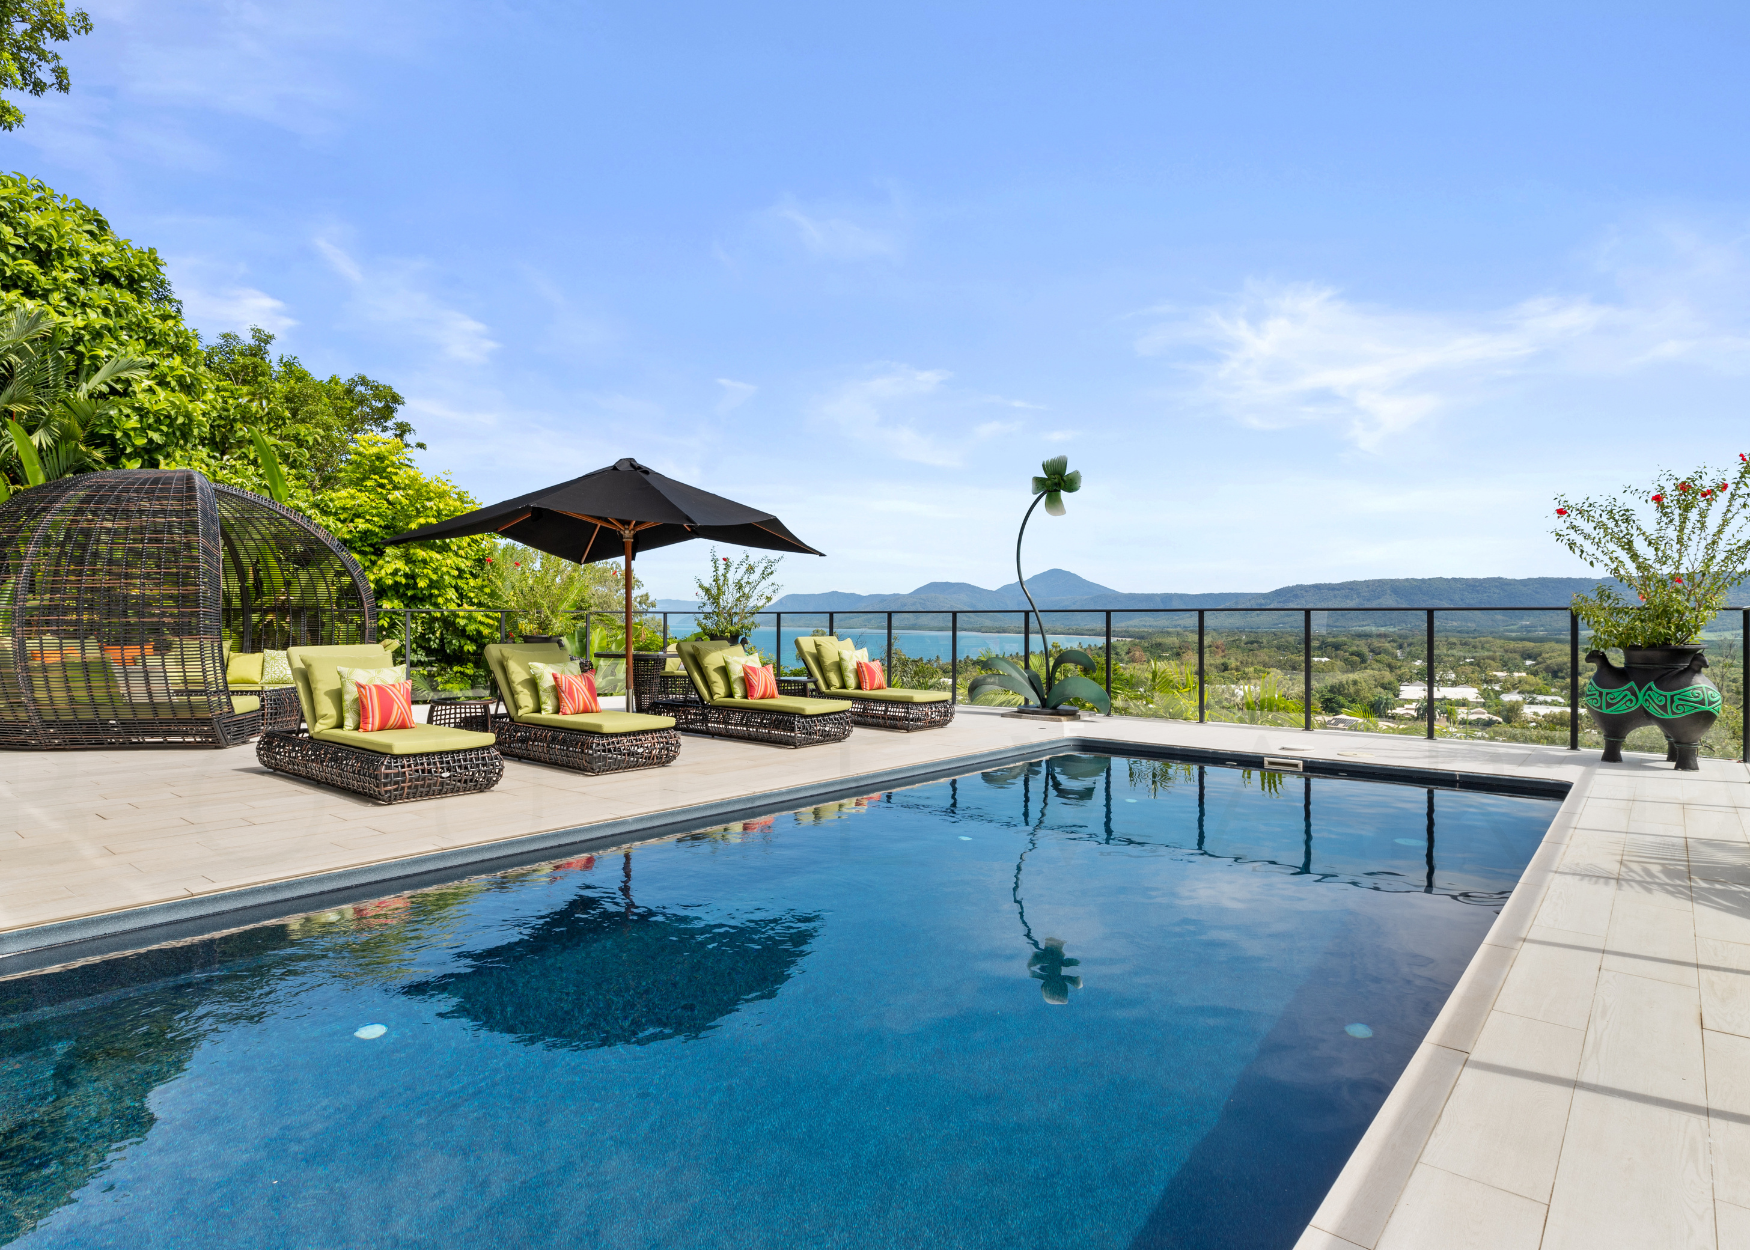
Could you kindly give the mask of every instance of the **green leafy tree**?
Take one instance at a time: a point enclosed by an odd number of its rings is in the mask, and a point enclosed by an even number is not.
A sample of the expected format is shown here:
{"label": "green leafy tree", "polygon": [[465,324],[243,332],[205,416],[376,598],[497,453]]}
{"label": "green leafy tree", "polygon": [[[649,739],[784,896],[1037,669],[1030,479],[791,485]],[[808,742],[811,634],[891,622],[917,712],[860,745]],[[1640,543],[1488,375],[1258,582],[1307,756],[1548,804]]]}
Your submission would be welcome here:
{"label": "green leafy tree", "polygon": [[[70,88],[70,78],[58,52],[48,45],[68,42],[72,36],[90,34],[93,23],[83,10],[67,11],[64,0],[0,0],[0,91],[22,91],[38,98],[51,88],[65,94]],[[15,130],[23,124],[25,114],[13,102],[0,98],[0,130]]]}
{"label": "green leafy tree", "polygon": [[273,445],[283,467],[306,478],[316,490],[326,489],[336,478],[358,435],[375,434],[423,450],[426,445],[413,441],[414,427],[398,415],[405,399],[391,387],[359,373],[346,381],[335,375],[322,380],[305,369],[296,357],[272,355],[273,334],[253,326],[248,339],[226,332],[202,352],[212,385],[204,404],[205,426],[198,454],[223,459],[255,455],[251,430],[259,430]]}
{"label": "green leafy tree", "polygon": [[205,406],[212,383],[197,334],[186,326],[158,253],[118,237],[99,212],[24,175],[0,175],[0,312],[26,306],[52,313],[76,372],[95,367],[115,356],[141,358],[149,370],[116,390],[99,423],[83,432],[86,442],[111,467],[155,466],[197,448],[204,434]]}

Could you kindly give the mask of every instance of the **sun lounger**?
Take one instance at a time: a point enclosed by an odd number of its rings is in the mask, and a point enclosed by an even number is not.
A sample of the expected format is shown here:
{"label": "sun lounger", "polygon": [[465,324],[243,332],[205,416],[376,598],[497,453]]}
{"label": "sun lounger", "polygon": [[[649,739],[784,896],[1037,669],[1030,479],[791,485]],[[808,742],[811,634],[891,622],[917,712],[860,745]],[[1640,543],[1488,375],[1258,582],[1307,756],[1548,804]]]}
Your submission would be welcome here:
{"label": "sun lounger", "polygon": [[499,782],[504,766],[492,734],[421,724],[405,729],[368,733],[343,728],[340,667],[391,667],[394,655],[371,643],[352,646],[293,647],[287,652],[295,683],[295,697],[280,689],[268,690],[265,727],[256,747],[259,761],[266,768],[367,795],[384,804],[489,790]]}
{"label": "sun lounger", "polygon": [[677,649],[686,672],[679,674],[662,674],[658,682],[661,695],[652,708],[674,717],[680,730],[799,747],[845,740],[851,733],[850,704],[842,700],[801,697],[801,693],[786,693],[786,686],[799,687],[801,683],[779,679],[780,698],[755,700],[733,698],[722,654],[743,655],[738,645],[712,640],[690,640],[679,643]]}
{"label": "sun lounger", "polygon": [[851,721],[857,726],[908,731],[943,727],[953,720],[955,708],[948,692],[890,688],[870,691],[847,688],[838,659],[840,640],[830,634],[796,638],[796,649],[817,689],[825,697],[849,700]]}
{"label": "sun lounger", "polygon": [[605,773],[668,765],[679,755],[680,741],[674,717],[613,710],[570,716],[541,712],[536,682],[528,668],[530,661],[556,665],[572,659],[562,643],[490,644],[484,652],[505,712],[491,718],[500,751],[507,756],[593,773]]}

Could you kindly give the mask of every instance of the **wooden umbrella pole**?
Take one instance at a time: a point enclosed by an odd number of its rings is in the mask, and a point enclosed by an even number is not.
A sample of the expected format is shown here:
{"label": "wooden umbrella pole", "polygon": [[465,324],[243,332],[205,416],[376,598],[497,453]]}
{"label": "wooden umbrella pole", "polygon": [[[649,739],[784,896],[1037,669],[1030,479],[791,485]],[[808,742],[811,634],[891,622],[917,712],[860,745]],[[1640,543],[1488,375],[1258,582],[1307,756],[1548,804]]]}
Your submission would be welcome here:
{"label": "wooden umbrella pole", "polygon": [[633,683],[633,654],[634,650],[633,631],[633,531],[628,529],[622,532],[624,547],[625,678],[626,691],[625,706],[628,712],[636,711]]}

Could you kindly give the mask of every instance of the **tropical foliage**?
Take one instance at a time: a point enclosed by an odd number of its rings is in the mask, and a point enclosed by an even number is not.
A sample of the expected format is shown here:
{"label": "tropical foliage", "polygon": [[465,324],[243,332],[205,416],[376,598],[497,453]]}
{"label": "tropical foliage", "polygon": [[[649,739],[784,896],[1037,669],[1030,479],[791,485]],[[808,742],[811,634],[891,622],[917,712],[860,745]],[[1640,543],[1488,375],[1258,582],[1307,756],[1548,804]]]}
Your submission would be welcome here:
{"label": "tropical foliage", "polygon": [[4,433],[0,435],[0,501],[9,496],[14,486],[33,486],[75,473],[106,467],[102,451],[88,445],[87,432],[114,421],[114,392],[121,384],[146,374],[146,363],[122,354],[76,368],[67,348],[67,336],[47,311],[20,306],[0,323],[0,420],[4,420]]}
{"label": "tropical foliage", "polygon": [[[58,52],[48,45],[68,41],[72,36],[89,34],[93,26],[87,13],[79,9],[68,12],[64,0],[7,0],[0,4],[0,91],[22,91],[38,98],[51,89],[65,94],[70,88],[70,78]],[[23,124],[25,114],[13,102],[0,98],[0,130],[15,130]]]}
{"label": "tropical foliage", "polygon": [[737,561],[719,555],[713,546],[710,550],[710,570],[708,576],[695,581],[699,607],[696,623],[698,629],[708,635],[740,639],[750,636],[758,625],[757,613],[765,609],[783,590],[774,580],[781,561],[778,557],[755,557],[746,553]]}
{"label": "tropical foliage", "polygon": [[1570,500],[1557,495],[1555,538],[1571,552],[1635,590],[1639,603],[1631,603],[1608,587],[1573,597],[1574,612],[1591,627],[1593,647],[1653,647],[1691,643],[1726,603],[1729,590],[1742,578],[1750,550],[1750,461],[1741,453],[1735,472],[1702,465],[1689,474],[1661,473],[1649,488],[1627,487],[1615,498]]}
{"label": "tropical foliage", "polygon": [[1044,678],[1030,667],[1024,668],[1005,658],[993,656],[984,662],[988,670],[973,677],[968,684],[968,696],[976,703],[984,692],[1000,690],[1019,696],[1023,705],[1058,708],[1073,700],[1087,704],[1103,712],[1111,713],[1111,703],[1101,685],[1079,673],[1058,678],[1057,670],[1065,665],[1074,665],[1090,673],[1097,670],[1096,662],[1085,652],[1075,649],[1062,649],[1052,653]]}

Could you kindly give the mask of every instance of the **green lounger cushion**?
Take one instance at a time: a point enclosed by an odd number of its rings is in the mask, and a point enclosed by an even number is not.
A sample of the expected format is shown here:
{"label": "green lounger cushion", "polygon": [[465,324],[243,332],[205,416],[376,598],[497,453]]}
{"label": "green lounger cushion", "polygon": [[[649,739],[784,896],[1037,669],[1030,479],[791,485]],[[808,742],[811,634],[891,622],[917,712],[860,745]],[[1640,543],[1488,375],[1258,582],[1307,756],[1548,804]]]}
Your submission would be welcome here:
{"label": "green lounger cushion", "polygon": [[485,647],[485,656],[499,684],[500,693],[513,717],[539,711],[539,695],[536,681],[526,667],[530,661],[552,664],[562,663],[571,658],[565,646],[556,642],[544,644],[497,643]]}
{"label": "green lounger cushion", "polygon": [[320,741],[394,755],[412,755],[476,749],[496,745],[496,735],[453,728],[420,724],[412,728],[365,733],[356,730],[328,729],[315,731],[311,736]]}
{"label": "green lounger cushion", "polygon": [[879,690],[869,690],[843,691],[844,696],[851,699],[898,703],[921,704],[947,702],[950,697],[947,692],[894,688],[887,688]]}
{"label": "green lounger cushion", "polygon": [[[837,638],[831,635],[798,637],[795,642],[796,651],[817,688],[827,689],[842,685],[842,681],[838,679],[837,654]],[[832,663],[828,666],[822,648],[822,643],[832,647],[831,655]],[[832,676],[828,677],[829,666]]]}
{"label": "green lounger cushion", "polygon": [[[677,643],[677,649],[686,670],[701,698],[710,702],[714,696],[707,674],[710,668],[709,658],[717,652],[733,650],[739,653],[741,649],[735,644],[718,640],[685,640]],[[727,697],[729,691],[726,665],[720,662],[715,666],[722,679],[721,697]]]}
{"label": "green lounger cushion", "polygon": [[264,655],[259,652],[234,654],[229,657],[226,674],[227,684],[257,686],[261,685]]}
{"label": "green lounger cushion", "polygon": [[566,716],[535,713],[516,717],[518,723],[552,728],[604,734],[617,734],[643,732],[674,728],[676,721],[670,717],[609,710],[598,713],[581,714]]}
{"label": "green lounger cushion", "polygon": [[781,696],[774,699],[753,700],[729,698],[711,700],[711,706],[715,707],[778,712],[809,716],[849,711],[852,705],[846,701],[836,699],[806,698],[790,696]]}
{"label": "green lounger cushion", "polygon": [[261,705],[260,697],[252,695],[234,695],[230,699],[233,713],[240,714],[258,711]]}
{"label": "green lounger cushion", "polygon": [[383,667],[393,663],[392,654],[375,643],[346,645],[295,647],[288,650],[288,661],[298,690],[304,718],[311,730],[338,728],[343,724],[342,690],[338,668],[360,666]]}

